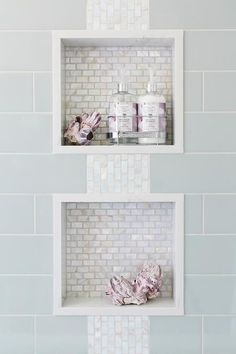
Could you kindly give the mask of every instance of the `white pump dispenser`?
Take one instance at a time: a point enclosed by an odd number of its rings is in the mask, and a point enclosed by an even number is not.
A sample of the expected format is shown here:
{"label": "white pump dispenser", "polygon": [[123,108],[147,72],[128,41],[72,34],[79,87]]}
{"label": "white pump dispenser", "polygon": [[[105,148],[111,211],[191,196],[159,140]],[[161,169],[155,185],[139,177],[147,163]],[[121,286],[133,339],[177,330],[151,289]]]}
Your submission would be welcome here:
{"label": "white pump dispenser", "polygon": [[126,72],[124,68],[122,68],[120,74],[120,80],[117,86],[117,92],[111,96],[110,109],[108,120],[109,120],[109,133],[120,132],[133,132],[137,131],[137,106],[135,96],[129,92],[128,88],[127,77]]}
{"label": "white pump dispenser", "polygon": [[[160,103],[166,102],[163,96],[158,95],[157,84],[154,78],[153,71],[150,67],[149,72],[149,81],[147,85],[147,91],[146,95],[140,96],[138,102],[138,132],[151,132],[156,133],[160,136],[160,116],[161,110]],[[139,144],[157,144],[163,142],[163,138],[160,142],[159,138],[155,138],[149,137],[151,138],[139,138]],[[164,116],[165,118],[165,111]]]}

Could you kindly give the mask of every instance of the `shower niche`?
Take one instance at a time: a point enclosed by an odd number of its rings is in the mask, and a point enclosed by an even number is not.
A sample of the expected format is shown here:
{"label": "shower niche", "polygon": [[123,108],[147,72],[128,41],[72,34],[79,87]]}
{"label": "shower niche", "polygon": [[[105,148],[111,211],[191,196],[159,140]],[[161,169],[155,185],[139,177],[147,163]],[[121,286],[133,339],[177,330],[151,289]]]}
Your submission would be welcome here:
{"label": "shower niche", "polygon": [[[142,195],[102,194],[96,195],[76,194],[54,195],[54,313],[58,315],[177,315],[183,314],[183,252],[184,246],[183,227],[184,203],[182,194],[148,194]],[[131,281],[146,261],[151,261],[160,265],[163,272],[163,283],[160,296],[142,305],[125,305],[121,306],[113,305],[110,297],[105,294],[110,278],[115,275],[122,275]]]}
{"label": "shower niche", "polygon": [[[78,31],[53,31],[53,148],[56,153],[173,153],[179,153],[183,151],[183,32],[179,30],[118,31],[95,31],[82,30]],[[112,94],[116,91],[117,85],[120,80],[120,73],[124,68],[130,92],[138,97],[145,94],[150,70],[153,70],[159,93],[166,98],[166,124],[164,140],[160,138],[160,132],[154,131],[147,131],[143,132],[119,130],[110,136],[108,120],[109,112],[109,104]],[[77,145],[73,143],[68,143],[64,136],[65,130],[72,117],[81,116],[84,112],[91,113],[97,110],[101,115],[101,121],[89,145]],[[141,144],[141,140],[146,142]]]}

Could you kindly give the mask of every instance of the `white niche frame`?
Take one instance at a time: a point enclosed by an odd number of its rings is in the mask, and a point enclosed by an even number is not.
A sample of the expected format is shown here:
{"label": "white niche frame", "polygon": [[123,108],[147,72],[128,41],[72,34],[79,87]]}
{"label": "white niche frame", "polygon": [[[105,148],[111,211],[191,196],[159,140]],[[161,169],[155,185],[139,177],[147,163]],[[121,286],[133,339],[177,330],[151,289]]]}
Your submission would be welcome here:
{"label": "white niche frame", "polygon": [[[54,206],[54,286],[54,315],[78,315],[82,316],[95,315],[138,315],[159,316],[184,315],[184,194],[157,194],[153,193],[149,194],[119,194],[55,194],[53,198]],[[99,202],[171,202],[175,203],[175,235],[173,263],[174,272],[173,292],[174,296],[170,299],[159,299],[155,302],[150,301],[146,304],[138,306],[134,305],[117,306],[112,304],[111,299],[95,298],[91,301],[81,298],[70,298],[63,300],[63,292],[65,292],[65,281],[63,284],[63,263],[65,260],[62,256],[62,250],[63,214],[63,203],[70,202],[80,203]]]}
{"label": "white niche frame", "polygon": [[[121,31],[105,30],[101,31],[77,30],[67,30],[65,31],[53,31],[52,37],[53,41],[53,153],[94,153],[92,154],[102,153],[183,153],[183,30],[157,30],[135,31]],[[64,44],[83,46],[96,46],[101,45],[105,46],[118,45],[128,46],[136,44],[140,46],[145,45],[172,43],[174,47],[173,83],[174,111],[173,133],[174,137],[174,141],[173,145],[122,145],[103,145],[81,146],[68,146],[62,145],[62,129],[63,131],[62,121],[64,118],[63,88],[62,51]]]}

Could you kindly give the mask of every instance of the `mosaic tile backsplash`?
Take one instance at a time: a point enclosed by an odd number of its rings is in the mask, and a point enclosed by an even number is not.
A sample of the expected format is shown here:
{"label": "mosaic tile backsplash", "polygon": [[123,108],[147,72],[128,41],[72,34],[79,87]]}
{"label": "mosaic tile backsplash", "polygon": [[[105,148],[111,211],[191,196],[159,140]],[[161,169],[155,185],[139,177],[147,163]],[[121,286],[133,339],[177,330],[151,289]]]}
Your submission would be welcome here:
{"label": "mosaic tile backsplash", "polygon": [[69,121],[72,115],[78,115],[85,111],[89,112],[95,110],[99,111],[102,115],[102,122],[97,130],[94,138],[91,144],[108,144],[106,137],[108,130],[108,124],[107,117],[109,113],[109,104],[112,94],[116,91],[122,69],[124,67],[131,92],[137,96],[145,94],[147,83],[149,80],[149,68],[153,69],[155,74],[155,78],[160,93],[163,94],[167,102],[167,144],[173,144],[173,120],[172,97],[173,94],[172,71],[173,64],[172,59],[172,48],[167,46],[161,47],[65,47],[64,59],[65,61],[65,90],[66,120]]}
{"label": "mosaic tile backsplash", "polygon": [[109,280],[112,275],[123,275],[131,280],[135,277],[145,261],[152,260],[158,262],[163,270],[164,278],[161,297],[172,297],[172,280],[173,276],[172,261],[172,251],[174,235],[174,203],[133,203],[67,203],[66,214],[67,227],[66,232],[66,252],[67,296],[103,297]]}
{"label": "mosaic tile backsplash", "polygon": [[144,30],[148,28],[149,24],[149,0],[87,0],[87,28],[93,29],[95,30],[99,29],[128,30],[132,29]]}
{"label": "mosaic tile backsplash", "polygon": [[150,156],[147,154],[121,154],[109,155],[87,155],[87,192],[92,193],[146,193],[150,192]]}
{"label": "mosaic tile backsplash", "polygon": [[109,354],[150,354],[149,347],[149,330],[150,324],[148,316],[109,316],[110,317],[102,316],[88,316],[88,354],[102,354],[100,353]]}

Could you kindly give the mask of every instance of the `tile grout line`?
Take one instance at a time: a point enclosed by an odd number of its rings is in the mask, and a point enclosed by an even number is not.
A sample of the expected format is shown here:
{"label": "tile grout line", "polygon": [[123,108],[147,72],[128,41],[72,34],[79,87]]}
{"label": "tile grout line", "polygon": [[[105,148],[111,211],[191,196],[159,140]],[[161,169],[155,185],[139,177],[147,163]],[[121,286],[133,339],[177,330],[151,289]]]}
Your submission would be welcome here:
{"label": "tile grout line", "polygon": [[[52,152],[0,152],[0,156],[47,156],[51,156],[55,154]],[[183,155],[230,155],[228,156],[236,155],[236,151],[228,151],[224,152],[220,151],[204,151],[206,152],[201,151],[198,151],[194,152],[184,152],[180,154]],[[155,152],[149,154],[151,155],[155,154],[159,156],[169,154],[171,153],[167,151],[165,152]],[[71,154],[73,155],[71,156],[77,156],[81,153],[76,152]],[[63,151],[62,155],[64,155],[64,156],[69,153]],[[137,153],[129,153],[126,155],[134,155]],[[109,155],[116,155],[120,153],[118,153],[112,153]],[[94,153],[94,155],[98,155],[101,153]],[[145,155],[147,153],[141,153],[141,155]],[[37,112],[32,112],[33,115]],[[173,153],[175,155],[179,153]],[[207,112],[203,112],[201,113],[205,113]]]}
{"label": "tile grout line", "polygon": [[36,73],[52,73],[52,71],[48,70],[0,70],[0,74],[28,74],[33,73],[31,74]]}
{"label": "tile grout line", "polygon": [[11,111],[0,111],[0,116],[3,115],[23,115],[21,114],[28,115],[37,115],[35,114],[42,115],[51,115],[54,113],[52,112],[47,112],[43,111],[45,112],[37,111],[17,111],[19,112]]}
{"label": "tile grout line", "polygon": [[[236,192],[174,192],[169,194],[184,194],[190,196],[216,196],[214,195],[220,196],[229,195],[236,196]],[[35,194],[28,192],[30,193],[24,192],[26,193],[18,192],[20,193],[14,192],[0,192],[0,196],[45,196],[51,196],[55,193],[39,193]],[[153,194],[168,194],[170,193],[162,192],[153,192]],[[227,234],[231,235],[229,234],[235,235],[235,233],[227,233]],[[147,192],[141,192],[141,194],[145,194]],[[214,233],[213,233],[213,235],[219,235]],[[28,233],[29,235],[33,233]],[[80,193],[83,194],[87,194],[85,193]],[[72,194],[74,193],[70,193],[68,194]],[[65,193],[60,193],[63,194]],[[219,234],[220,235],[223,233]]]}
{"label": "tile grout line", "polygon": [[202,354],[204,354],[204,317],[202,314],[201,321],[201,348]]}
{"label": "tile grout line", "polygon": [[36,345],[36,337],[37,333],[36,322],[36,315],[34,315],[34,354],[36,354],[37,350]]}
{"label": "tile grout line", "polygon": [[33,198],[33,209],[34,211],[33,216],[34,232],[32,233],[36,234],[37,233],[36,220],[36,212],[37,214],[36,207],[36,196],[34,193]]}
{"label": "tile grout line", "polygon": [[206,113],[211,114],[235,114],[236,112],[236,110],[220,110],[214,111],[210,110],[207,110],[203,111],[184,111],[184,114],[202,114]]}
{"label": "tile grout line", "polygon": [[35,74],[33,71],[32,76],[32,80],[33,78],[32,83],[32,89],[33,93],[32,97],[33,101],[32,102],[33,112],[35,112]]}
{"label": "tile grout line", "polygon": [[151,157],[149,153],[148,158],[148,169],[149,167],[148,176],[148,193],[151,193]]}
{"label": "tile grout line", "polygon": [[187,277],[192,277],[190,276],[196,277],[200,277],[200,276],[204,277],[208,276],[217,277],[235,277],[236,275],[236,273],[185,273],[184,275]]}
{"label": "tile grout line", "polygon": [[206,29],[202,28],[203,29],[184,29],[185,32],[236,32],[236,29],[234,28],[222,28],[218,29],[214,28],[210,29]]}
{"label": "tile grout line", "polygon": [[25,152],[20,153],[12,152],[0,152],[0,156],[53,156],[53,153],[51,152],[40,153],[36,152],[35,153],[31,152],[25,153],[27,152],[23,153]]}
{"label": "tile grout line", "polygon": [[20,29],[22,28],[18,29],[17,28],[15,29],[0,29],[0,33],[31,33],[29,32],[36,33],[50,33],[50,34],[55,30],[51,29],[44,30],[42,29],[37,30],[35,29]]}
{"label": "tile grout line", "polygon": [[[14,29],[0,29],[0,33],[45,33],[50,33],[50,34],[56,31],[59,31],[60,33],[60,30],[48,29],[34,29],[20,28],[16,28]],[[209,28],[174,28],[170,30],[173,31],[178,30],[182,30],[185,32],[236,32],[236,29],[234,28]],[[83,29],[78,29],[78,31],[83,31]],[[153,28],[153,30],[159,30],[157,29]]]}
{"label": "tile grout line", "polygon": [[200,237],[204,236],[215,237],[224,237],[226,236],[235,237],[236,235],[235,233],[224,233],[218,234],[214,233],[216,234],[207,233],[203,234],[204,233],[190,234],[186,233],[185,236],[188,237],[196,237],[196,236]]}
{"label": "tile grout line", "polygon": [[32,233],[30,234],[24,234],[26,233],[20,234],[22,233],[16,234],[10,234],[6,233],[2,234],[1,232],[0,237],[51,237],[49,238],[53,237],[53,233],[51,234],[36,234],[38,233],[34,234]]}
{"label": "tile grout line", "polygon": [[236,70],[203,70],[205,69],[197,70],[193,70],[189,69],[191,70],[184,70],[185,73],[235,73],[236,71]]}
{"label": "tile grout line", "polygon": [[[17,115],[20,114],[29,114],[27,115],[34,114],[43,114],[41,115],[53,114],[53,111],[34,111],[36,112],[30,111],[0,111],[0,115],[13,114]],[[194,111],[185,111],[182,113],[189,114],[202,114],[206,113],[213,114],[235,114],[236,112],[236,110],[219,110],[215,111],[209,110],[202,112],[204,111],[196,111],[192,110]],[[131,153],[125,153],[126,155]],[[119,154],[121,153],[116,153]],[[133,154],[132,152],[131,154]]]}
{"label": "tile grout line", "polygon": [[[203,314],[205,315],[199,314],[184,314],[184,317],[193,318],[198,318],[204,316],[204,318],[213,318],[217,317],[220,318],[224,317],[229,318],[235,318],[236,320],[236,314],[218,313],[216,315],[216,313],[214,314]],[[34,316],[45,318],[46,317],[51,317],[52,315],[52,313],[42,314],[39,313],[35,314],[24,314],[26,313],[18,314],[7,313],[5,314],[0,314],[0,318],[9,317],[15,317],[30,318],[34,318]],[[150,318],[155,317],[157,316],[148,316]],[[92,315],[88,316],[86,317],[92,317],[90,316]],[[125,316],[121,315],[123,316],[121,317],[127,317]],[[116,317],[120,317],[118,316],[113,316]],[[104,316],[102,317],[107,317],[105,316]]]}
{"label": "tile grout line", "polygon": [[202,234],[205,235],[205,196],[203,193],[202,198]]}
{"label": "tile grout line", "polygon": [[202,72],[202,111],[205,112],[205,74],[206,73]]}
{"label": "tile grout line", "polygon": [[[32,318],[33,320],[34,316],[41,317],[50,317],[53,315],[49,313],[45,314],[38,313],[32,314],[24,314],[26,313],[18,314],[19,313],[14,314],[10,313],[5,313],[7,314],[0,314],[0,318],[9,317],[15,317],[19,318],[17,317],[28,318]],[[197,317],[196,315],[195,317]]]}
{"label": "tile grout line", "polygon": [[29,274],[31,273],[11,273],[7,274],[3,273],[1,274],[0,272],[0,277],[31,277],[29,276],[38,277],[51,277],[54,275],[51,273],[39,274],[35,273]]}
{"label": "tile grout line", "polygon": [[236,150],[235,152],[202,152],[198,151],[200,152],[186,152],[182,154],[185,155],[227,155],[231,156],[236,154]]}
{"label": "tile grout line", "polygon": [[[0,152],[0,156],[52,156],[53,154],[53,152],[6,152]],[[202,151],[198,151],[194,152],[185,152],[180,154],[183,155],[227,155],[231,156],[236,155],[236,151],[221,152],[213,151],[204,152]],[[150,153],[150,155],[155,154],[159,156],[164,155],[171,154],[168,152],[160,152],[162,153],[156,152],[152,152],[154,153]],[[72,156],[77,156],[81,153],[75,152],[77,153],[72,153]],[[68,152],[64,152],[61,154],[65,156],[67,153]],[[117,153],[111,153],[111,155],[115,155]],[[99,155],[99,153],[95,154],[95,155]],[[137,153],[133,153],[134,156]],[[176,154],[178,153],[174,153],[174,155]],[[128,154],[126,155],[130,155],[132,154]]]}

